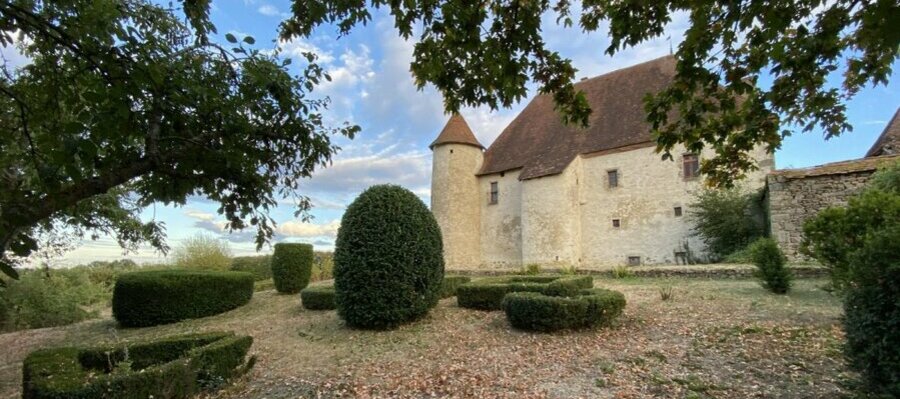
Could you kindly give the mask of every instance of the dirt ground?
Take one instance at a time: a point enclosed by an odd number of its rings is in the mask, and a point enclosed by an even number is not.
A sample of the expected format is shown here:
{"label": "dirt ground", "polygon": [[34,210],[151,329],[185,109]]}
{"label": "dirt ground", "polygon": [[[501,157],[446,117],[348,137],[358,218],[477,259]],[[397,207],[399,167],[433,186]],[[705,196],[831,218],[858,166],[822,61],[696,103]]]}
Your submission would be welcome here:
{"label": "dirt ground", "polygon": [[[231,330],[256,338],[251,352],[259,359],[253,371],[226,389],[207,395],[211,398],[268,398],[341,397],[386,398],[390,397],[537,398],[825,398],[845,396],[858,377],[846,369],[841,353],[840,301],[820,288],[825,280],[798,280],[795,288],[787,297],[768,294],[752,280],[634,279],[595,279],[595,286],[621,290],[629,302],[619,323],[614,328],[547,334],[529,333],[511,329],[502,312],[485,312],[458,308],[455,298],[444,300],[424,319],[390,332],[355,331],[345,327],[334,311],[310,311],[300,308],[298,295],[278,295],[271,291],[257,292],[249,305],[221,315],[164,326],[140,329],[117,329],[113,320],[106,318],[63,327],[0,334],[0,397],[20,397],[21,361],[32,349],[71,344],[92,344],[198,331]],[[674,286],[674,298],[665,302],[660,297],[660,287]]]}

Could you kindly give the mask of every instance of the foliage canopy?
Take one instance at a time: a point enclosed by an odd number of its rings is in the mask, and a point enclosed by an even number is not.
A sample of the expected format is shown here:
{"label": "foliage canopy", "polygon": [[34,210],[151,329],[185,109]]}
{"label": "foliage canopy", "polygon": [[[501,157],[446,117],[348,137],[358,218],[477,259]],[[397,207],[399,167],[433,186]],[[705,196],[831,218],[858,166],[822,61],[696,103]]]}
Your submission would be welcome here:
{"label": "foliage canopy", "polygon": [[183,204],[189,196],[201,196],[219,204],[218,213],[225,217],[228,230],[256,227],[259,247],[273,234],[273,222],[268,213],[279,197],[295,197],[300,214],[309,209],[309,201],[297,192],[299,182],[317,167],[326,165],[337,148],[330,141],[331,134],[354,136],[358,126],[326,127],[321,113],[328,100],[312,98],[309,92],[327,76],[311,54],[306,54],[299,75],[293,77],[280,53],[253,50],[254,38],[226,35],[227,45],[216,44],[207,35],[216,31],[208,19],[209,0],[184,1],[185,21],[172,10],[145,0],[67,0],[47,2],[18,1],[0,3],[0,45],[16,45],[31,62],[17,70],[5,64],[0,77],[0,243],[3,249],[0,271],[15,277],[12,257],[30,255],[39,245],[36,238],[41,231],[58,229],[81,236],[111,234],[127,249],[145,241],[165,251],[164,226],[158,221],[142,222],[138,213],[151,203]]}

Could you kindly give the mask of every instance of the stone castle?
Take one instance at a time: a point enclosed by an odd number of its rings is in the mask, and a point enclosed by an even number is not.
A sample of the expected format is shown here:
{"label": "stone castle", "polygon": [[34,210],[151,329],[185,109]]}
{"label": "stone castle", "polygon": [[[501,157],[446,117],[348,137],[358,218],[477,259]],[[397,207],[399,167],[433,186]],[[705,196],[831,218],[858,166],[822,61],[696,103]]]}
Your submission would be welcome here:
{"label": "stone castle", "polygon": [[[667,87],[675,73],[675,59],[669,56],[581,81],[575,86],[585,93],[593,111],[587,128],[581,129],[563,124],[549,95],[536,96],[486,150],[460,115],[453,115],[433,143],[432,209],[443,233],[446,267],[453,270],[468,269],[514,268],[530,264],[552,267],[604,268],[619,265],[682,263],[692,256],[703,257],[705,247],[694,234],[687,214],[695,192],[704,186],[698,173],[699,161],[709,153],[672,152],[676,160],[662,160],[645,119],[642,97]],[[773,155],[761,149],[753,152],[760,169],[750,173],[744,185],[753,190],[762,188],[774,166]]]}

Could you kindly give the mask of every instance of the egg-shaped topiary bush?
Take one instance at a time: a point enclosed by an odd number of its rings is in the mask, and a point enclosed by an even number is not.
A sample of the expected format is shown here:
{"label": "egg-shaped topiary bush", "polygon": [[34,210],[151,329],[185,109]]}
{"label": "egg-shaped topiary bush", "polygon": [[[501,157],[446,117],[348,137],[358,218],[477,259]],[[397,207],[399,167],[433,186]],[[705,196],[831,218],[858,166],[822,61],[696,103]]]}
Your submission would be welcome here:
{"label": "egg-shaped topiary bush", "polygon": [[335,298],[338,313],[350,327],[370,329],[388,329],[424,316],[440,299],[444,268],[441,236],[438,224],[424,203],[409,190],[393,185],[376,185],[363,192],[346,210],[337,235],[334,257]]}
{"label": "egg-shaped topiary bush", "polygon": [[274,251],[270,262],[271,266],[272,276],[277,292],[281,293],[294,294],[299,292],[309,284],[311,276],[312,267],[314,260],[314,253],[312,244],[296,243],[279,243],[274,245]]}

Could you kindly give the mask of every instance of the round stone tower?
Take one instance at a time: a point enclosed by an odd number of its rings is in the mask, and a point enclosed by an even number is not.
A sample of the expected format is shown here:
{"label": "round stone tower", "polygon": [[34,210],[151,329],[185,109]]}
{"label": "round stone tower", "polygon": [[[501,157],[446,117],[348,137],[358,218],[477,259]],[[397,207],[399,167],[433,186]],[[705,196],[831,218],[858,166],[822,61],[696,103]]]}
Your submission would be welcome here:
{"label": "round stone tower", "polygon": [[479,192],[477,173],[482,165],[484,148],[477,140],[463,117],[458,114],[453,114],[437,138],[430,146],[433,153],[433,164],[431,194],[431,209],[442,231],[445,264],[447,269],[454,270],[479,268],[481,263],[481,219],[482,196]]}

